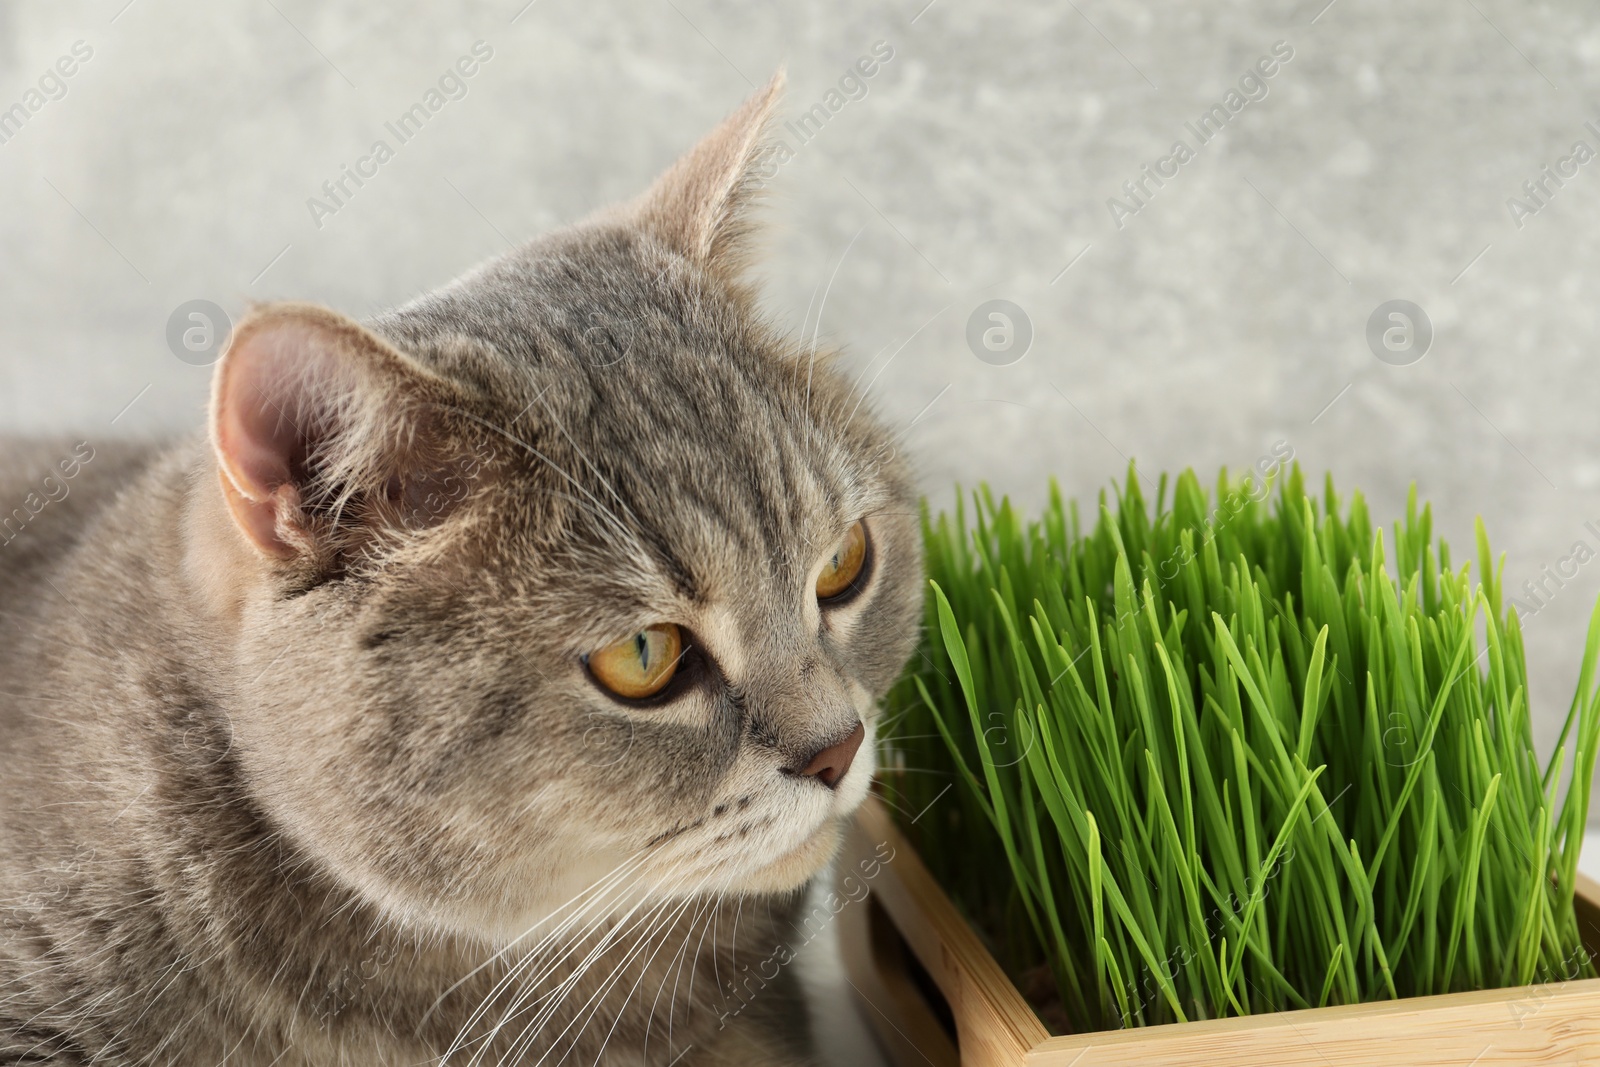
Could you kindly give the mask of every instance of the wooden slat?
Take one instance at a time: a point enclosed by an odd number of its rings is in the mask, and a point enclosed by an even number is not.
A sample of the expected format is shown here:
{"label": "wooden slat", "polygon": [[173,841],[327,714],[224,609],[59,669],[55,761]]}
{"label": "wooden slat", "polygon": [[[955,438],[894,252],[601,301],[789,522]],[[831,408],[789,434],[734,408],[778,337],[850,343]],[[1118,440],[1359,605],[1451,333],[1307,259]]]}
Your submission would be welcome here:
{"label": "wooden slat", "polygon": [[[846,907],[839,915],[841,953],[846,971],[863,1010],[895,1067],[960,1067],[959,1052],[917,984],[909,976],[905,956],[906,952],[896,927],[873,897]],[[870,845],[867,852],[846,851],[846,856],[870,857]]]}
{"label": "wooden slat", "polygon": [[[1480,1067],[1600,1062],[1600,979],[1093,1033],[1052,1038],[897,829],[882,803],[871,797],[858,815],[851,848],[867,856],[882,841],[895,850],[872,885],[872,892],[947,999],[957,1025],[963,1064],[975,1067],[1175,1067],[1194,1064],[1223,1064],[1229,1067],[1284,1067],[1297,1064],[1338,1067],[1399,1062],[1424,1067],[1471,1064]],[[1592,957],[1600,956],[1600,883],[1579,875],[1577,908],[1580,930]],[[877,964],[892,971],[893,959]]]}
{"label": "wooden slat", "polygon": [[1277,1013],[1051,1038],[1030,1052],[1023,1061],[1030,1067],[1160,1067],[1193,1064],[1225,1064],[1229,1067],[1279,1067],[1296,1064],[1347,1067],[1392,1063],[1418,1067],[1500,1067],[1594,1063],[1600,1060],[1600,978],[1582,981]]}
{"label": "wooden slat", "polygon": [[1027,1051],[1048,1039],[1048,1032],[971,928],[938,885],[878,799],[870,796],[857,816],[856,825],[869,850],[885,842],[895,851],[871,885],[871,891],[894,921],[914,954],[943,992],[956,1022],[962,1062],[967,1067],[1005,1067],[1022,1063]]}
{"label": "wooden slat", "polygon": [[[1231,1067],[1262,1067],[1301,1063],[1340,1067],[1395,1061],[1420,1067],[1471,1064],[1482,1067],[1600,1062],[1600,978],[1577,981],[1417,998],[1051,1038],[1031,1051],[1024,1061],[1031,1067],[1123,1067],[1225,1062]],[[1576,886],[1575,904],[1584,945],[1594,959],[1600,956],[1600,883],[1580,874]]]}

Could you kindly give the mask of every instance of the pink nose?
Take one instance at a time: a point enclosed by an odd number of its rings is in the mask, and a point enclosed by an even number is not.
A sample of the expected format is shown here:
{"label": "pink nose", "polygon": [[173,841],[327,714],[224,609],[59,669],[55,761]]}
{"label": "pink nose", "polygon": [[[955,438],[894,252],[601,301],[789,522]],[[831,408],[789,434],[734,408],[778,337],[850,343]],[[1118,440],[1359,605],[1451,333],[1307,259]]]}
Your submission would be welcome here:
{"label": "pink nose", "polygon": [[841,741],[831,744],[817,752],[797,774],[801,777],[814,777],[831,789],[835,788],[849,770],[865,736],[864,726],[858,721],[851,732]]}

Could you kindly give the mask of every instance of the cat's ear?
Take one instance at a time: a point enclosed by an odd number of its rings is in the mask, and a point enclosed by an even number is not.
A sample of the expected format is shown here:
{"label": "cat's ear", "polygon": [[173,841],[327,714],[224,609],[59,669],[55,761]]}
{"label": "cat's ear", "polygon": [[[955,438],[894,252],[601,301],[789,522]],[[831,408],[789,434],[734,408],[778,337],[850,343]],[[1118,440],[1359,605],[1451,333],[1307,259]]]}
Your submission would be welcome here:
{"label": "cat's ear", "polygon": [[666,171],[635,205],[637,221],[677,251],[731,281],[736,281],[746,257],[752,210],[762,185],[774,168],[768,131],[782,94],[785,76],[781,68],[774,77]]}
{"label": "cat's ear", "polygon": [[234,522],[247,541],[266,556],[281,559],[327,554],[330,531],[349,525],[349,515],[371,517],[371,501],[393,498],[418,450],[421,411],[437,399],[446,384],[363,326],[325,308],[302,304],[273,304],[254,310],[240,322],[214,375],[210,433],[220,472],[220,488]]}

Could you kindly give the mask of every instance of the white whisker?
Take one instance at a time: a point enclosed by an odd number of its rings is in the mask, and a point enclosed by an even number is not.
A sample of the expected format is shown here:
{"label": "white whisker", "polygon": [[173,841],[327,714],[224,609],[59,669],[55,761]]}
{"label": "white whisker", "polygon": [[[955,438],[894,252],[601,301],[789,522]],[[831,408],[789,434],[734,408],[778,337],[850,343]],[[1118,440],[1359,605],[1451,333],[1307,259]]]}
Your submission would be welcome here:
{"label": "white whisker", "polygon": [[460,1028],[454,1041],[441,1059],[442,1064],[463,1047],[467,1034],[487,1013],[501,993],[516,981],[521,972],[537,958],[542,949],[569,930],[573,924],[634,872],[645,861],[647,850],[640,850],[620,863],[609,872],[499,950],[440,995],[425,1015],[424,1020],[436,1010],[449,994],[514,949],[522,940],[569,908],[581,904],[572,914],[558,923],[534,944],[494,985],[477,1008]]}
{"label": "white whisker", "polygon": [[818,309],[809,355],[805,407],[808,412],[809,407],[816,356],[823,312],[833,284],[845,260],[856,242],[868,226],[864,225],[854,235],[839,259],[823,293],[822,302]]}

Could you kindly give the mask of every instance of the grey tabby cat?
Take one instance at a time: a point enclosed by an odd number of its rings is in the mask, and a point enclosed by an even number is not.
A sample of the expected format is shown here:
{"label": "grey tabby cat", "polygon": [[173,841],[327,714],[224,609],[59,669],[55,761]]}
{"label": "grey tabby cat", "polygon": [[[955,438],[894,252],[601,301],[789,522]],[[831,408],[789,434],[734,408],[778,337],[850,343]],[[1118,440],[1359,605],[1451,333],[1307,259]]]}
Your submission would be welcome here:
{"label": "grey tabby cat", "polygon": [[[6,444],[0,489],[0,553],[0,1063],[57,1065],[790,1064],[809,1062],[789,970],[753,988],[751,968],[781,944],[794,891],[825,866],[874,772],[874,707],[913,649],[922,586],[913,486],[890,438],[831,365],[762,322],[742,273],[775,79],[632,203],[525,246],[364,325],[309,304],[261,306],[239,323],[215,375],[209,433],[162,448]],[[61,486],[71,487],[35,510],[42,476]]]}

